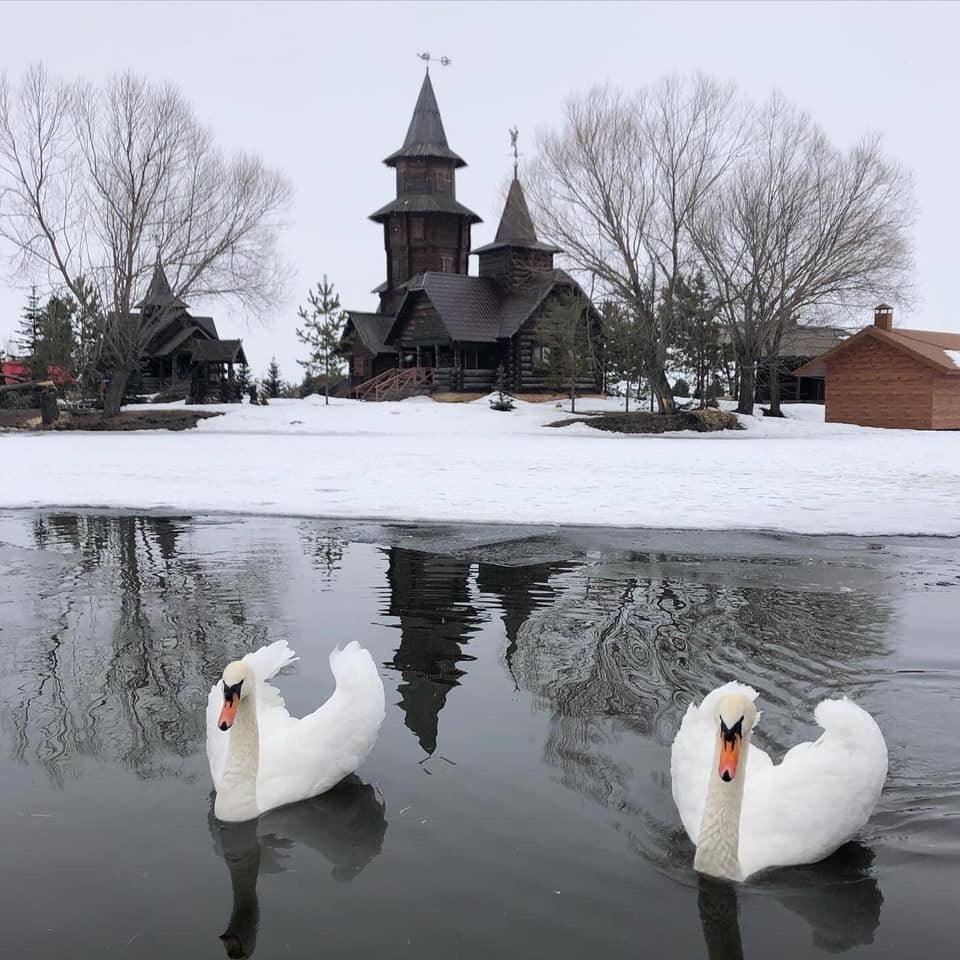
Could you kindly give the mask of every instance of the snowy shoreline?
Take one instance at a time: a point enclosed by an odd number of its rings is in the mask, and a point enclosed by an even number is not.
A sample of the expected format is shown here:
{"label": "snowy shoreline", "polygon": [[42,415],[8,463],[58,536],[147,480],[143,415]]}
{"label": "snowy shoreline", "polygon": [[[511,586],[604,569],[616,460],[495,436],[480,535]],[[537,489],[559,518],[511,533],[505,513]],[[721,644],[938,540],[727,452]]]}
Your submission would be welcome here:
{"label": "snowy shoreline", "polygon": [[[960,536],[960,438],[954,433],[880,430],[822,423],[822,407],[787,407],[788,420],[741,418],[746,430],[707,434],[621,435],[601,432],[582,425],[549,430],[543,425],[568,414],[554,403],[520,404],[512,413],[491,412],[485,400],[450,405],[421,398],[396,403],[368,404],[312,398],[305,401],[273,401],[269,407],[226,406],[223,414],[187,432],[0,434],[0,508],[281,516],[408,523],[517,524],[528,526],[610,527],[635,530],[733,531],[862,536]],[[618,401],[583,400],[582,409],[613,409]]]}

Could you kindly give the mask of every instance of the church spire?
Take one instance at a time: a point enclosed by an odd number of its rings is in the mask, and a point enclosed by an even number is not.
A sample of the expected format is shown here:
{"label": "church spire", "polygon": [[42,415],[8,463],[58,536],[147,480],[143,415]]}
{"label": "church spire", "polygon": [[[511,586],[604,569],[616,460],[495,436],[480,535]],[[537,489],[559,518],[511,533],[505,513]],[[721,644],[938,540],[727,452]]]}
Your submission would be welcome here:
{"label": "church spire", "polygon": [[389,166],[396,166],[398,160],[429,157],[453,160],[457,168],[466,166],[465,161],[448,146],[442,120],[429,73],[426,72],[404,142],[400,149],[389,155],[383,162]]}
{"label": "church spire", "polygon": [[159,307],[186,308],[187,304],[180,299],[174,296],[164,269],[159,249],[158,248],[153,274],[144,299],[136,305],[139,309]]}

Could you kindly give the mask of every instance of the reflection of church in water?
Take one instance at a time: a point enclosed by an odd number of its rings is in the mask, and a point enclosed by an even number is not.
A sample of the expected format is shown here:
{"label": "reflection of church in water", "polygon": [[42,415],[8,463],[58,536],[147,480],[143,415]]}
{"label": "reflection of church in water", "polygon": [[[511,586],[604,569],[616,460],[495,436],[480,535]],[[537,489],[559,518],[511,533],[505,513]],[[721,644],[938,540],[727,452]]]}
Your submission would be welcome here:
{"label": "reflection of church in water", "polygon": [[[544,563],[520,567],[507,567],[458,557],[423,553],[395,546],[388,551],[389,606],[384,612],[398,619],[401,638],[390,665],[400,672],[399,695],[405,722],[426,753],[432,754],[437,748],[439,716],[451,691],[461,683],[474,656],[469,652],[469,643],[490,615],[486,607],[497,607],[502,616],[508,643],[505,656],[509,668],[520,628],[535,608],[549,601],[552,593],[547,583],[552,574],[568,565]],[[499,603],[488,603],[492,597]]]}

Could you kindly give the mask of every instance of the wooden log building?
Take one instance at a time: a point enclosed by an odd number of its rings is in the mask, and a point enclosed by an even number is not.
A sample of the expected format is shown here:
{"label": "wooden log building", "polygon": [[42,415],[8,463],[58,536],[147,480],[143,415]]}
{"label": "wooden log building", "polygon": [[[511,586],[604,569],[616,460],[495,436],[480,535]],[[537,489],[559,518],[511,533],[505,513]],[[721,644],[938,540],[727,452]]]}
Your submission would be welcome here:
{"label": "wooden log building", "polygon": [[893,328],[893,309],[882,303],[874,311],[874,324],[863,329],[797,370],[797,377],[818,377],[825,380],[825,418],[827,422],[840,422],[875,427],[960,430],[960,334],[943,332]]}
{"label": "wooden log building", "polygon": [[[370,216],[383,227],[387,279],[373,291],[381,299],[376,313],[349,310],[341,347],[348,360],[351,387],[368,396],[370,384],[390,380],[391,371],[417,370],[420,375],[402,380],[416,390],[426,383],[439,390],[485,392],[494,387],[500,367],[504,370],[506,387],[516,393],[548,389],[543,346],[537,339],[537,324],[555,298],[572,290],[584,295],[573,278],[553,265],[558,249],[538,239],[516,168],[494,242],[471,251],[471,227],[481,219],[456,199],[456,171],[467,164],[449,147],[428,71],[424,79],[403,145],[383,161],[396,170],[396,198]],[[581,390],[600,389],[599,365],[578,385]],[[478,257],[478,276],[468,275],[468,256]],[[599,313],[590,306],[594,321],[599,328]]]}

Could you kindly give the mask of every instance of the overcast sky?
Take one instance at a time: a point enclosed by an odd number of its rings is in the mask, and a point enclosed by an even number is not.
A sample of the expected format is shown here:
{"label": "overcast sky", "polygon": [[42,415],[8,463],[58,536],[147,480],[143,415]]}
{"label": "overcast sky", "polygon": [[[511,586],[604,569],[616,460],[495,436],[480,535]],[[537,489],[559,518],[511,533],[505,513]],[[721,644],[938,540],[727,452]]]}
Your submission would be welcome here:
{"label": "overcast sky", "polygon": [[[296,306],[323,272],[335,283],[347,308],[376,309],[371,291],[386,276],[381,229],[366,217],[394,196],[394,174],[380,162],[401,144],[423,76],[419,50],[452,58],[452,66],[433,69],[434,85],[450,145],[469,165],[458,172],[457,197],[485,220],[472,233],[475,246],[491,240],[499,219],[502,185],[510,170],[508,127],[519,126],[521,150],[531,157],[537,127],[558,122],[566,96],[606,80],[632,90],[669,72],[703,71],[735,83],[756,100],[777,89],[813,115],[842,147],[871,129],[884,132],[887,150],[915,173],[921,215],[916,234],[919,306],[896,321],[908,326],[960,330],[954,289],[960,255],[960,59],[956,47],[960,26],[960,4],[720,3],[351,3],[129,3],[0,4],[0,65],[16,76],[37,59],[64,75],[98,80],[125,68],[177,83],[225,148],[256,151],[291,179],[296,194],[283,246],[296,273],[289,300],[252,328],[216,304],[211,307],[223,336],[242,336],[255,373],[261,373],[275,352],[286,378],[297,379]],[[24,298],[24,280],[0,276],[0,343],[13,332]]]}

